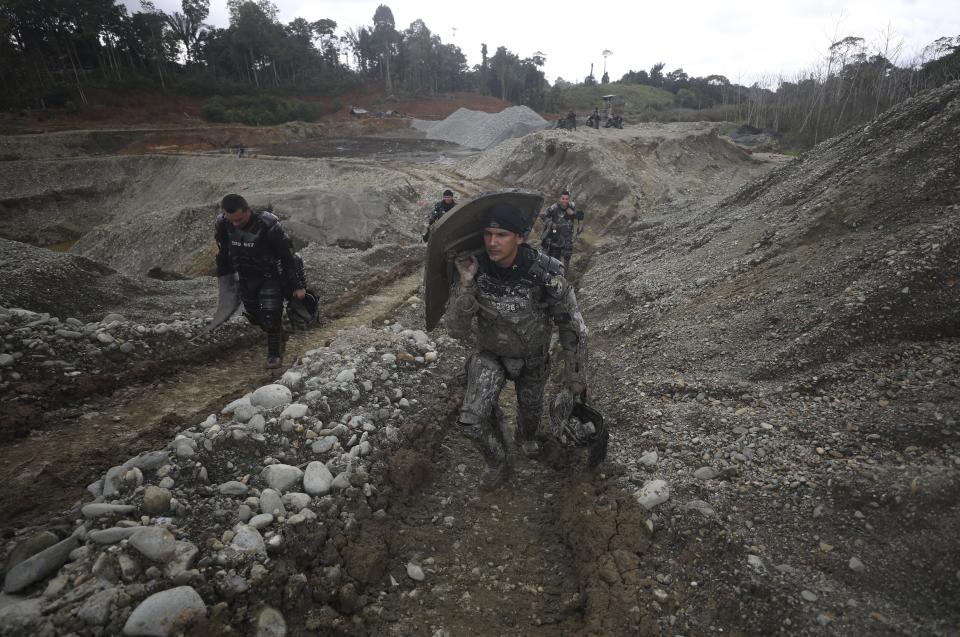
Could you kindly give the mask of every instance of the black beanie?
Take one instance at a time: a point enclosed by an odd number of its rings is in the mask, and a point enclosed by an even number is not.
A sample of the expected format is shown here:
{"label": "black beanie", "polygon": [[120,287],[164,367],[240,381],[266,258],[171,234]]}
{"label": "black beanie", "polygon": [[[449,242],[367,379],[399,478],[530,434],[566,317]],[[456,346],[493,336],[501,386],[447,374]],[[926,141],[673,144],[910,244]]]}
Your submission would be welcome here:
{"label": "black beanie", "polygon": [[451,198],[454,194],[452,190],[448,189],[446,190],[444,190],[442,194],[444,196],[451,196]]}
{"label": "black beanie", "polygon": [[514,233],[520,235],[525,235],[528,230],[526,226],[523,214],[517,207],[509,203],[500,203],[491,207],[485,212],[484,223],[484,228],[500,228]]}

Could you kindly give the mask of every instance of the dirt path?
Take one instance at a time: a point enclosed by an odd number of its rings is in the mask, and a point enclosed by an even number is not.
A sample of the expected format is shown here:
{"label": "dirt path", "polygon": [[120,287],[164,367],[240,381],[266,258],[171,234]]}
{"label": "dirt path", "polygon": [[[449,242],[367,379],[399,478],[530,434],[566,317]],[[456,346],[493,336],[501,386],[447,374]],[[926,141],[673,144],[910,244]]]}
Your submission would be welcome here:
{"label": "dirt path", "polygon": [[[384,634],[483,635],[556,635],[566,633],[579,623],[577,615],[579,592],[573,556],[554,523],[560,500],[561,473],[514,452],[515,472],[511,486],[492,493],[479,491],[479,477],[485,466],[476,450],[464,439],[454,433],[445,437],[434,458],[435,478],[427,487],[392,510],[395,520],[392,576],[398,584],[384,600]],[[512,429],[515,395],[510,385],[502,391],[501,404]],[[407,576],[406,564],[411,561],[420,565],[427,577],[420,583]]]}
{"label": "dirt path", "polygon": [[[51,512],[65,509],[84,495],[86,485],[100,477],[106,469],[140,452],[164,447],[178,429],[198,422],[227,402],[280,376],[263,370],[263,348],[259,345],[241,350],[212,362],[181,370],[155,383],[128,386],[102,402],[110,406],[82,417],[0,449],[0,514],[5,528],[23,527]],[[378,320],[415,293],[423,278],[420,269],[385,285],[346,310],[337,309],[336,319],[308,333],[294,335],[287,344],[286,361],[291,362],[308,350],[324,345],[340,330]]]}

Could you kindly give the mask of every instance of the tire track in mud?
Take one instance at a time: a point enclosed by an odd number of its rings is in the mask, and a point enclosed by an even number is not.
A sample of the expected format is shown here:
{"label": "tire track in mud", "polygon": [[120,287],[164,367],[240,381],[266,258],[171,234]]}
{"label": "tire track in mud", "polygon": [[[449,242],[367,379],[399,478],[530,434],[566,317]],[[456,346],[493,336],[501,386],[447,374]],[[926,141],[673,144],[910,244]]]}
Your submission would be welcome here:
{"label": "tire track in mud", "polygon": [[[277,378],[280,374],[264,370],[263,340],[217,359],[177,370],[153,382],[126,386],[106,400],[109,406],[75,421],[65,421],[61,425],[0,449],[0,517],[4,528],[22,527],[68,507],[84,495],[86,485],[100,477],[106,469],[142,451],[165,447],[176,431],[220,410],[225,403]],[[417,261],[373,276],[330,305],[333,319],[310,332],[293,334],[286,345],[285,360],[290,363],[307,351],[325,345],[339,330],[381,319],[415,292],[423,279]]]}

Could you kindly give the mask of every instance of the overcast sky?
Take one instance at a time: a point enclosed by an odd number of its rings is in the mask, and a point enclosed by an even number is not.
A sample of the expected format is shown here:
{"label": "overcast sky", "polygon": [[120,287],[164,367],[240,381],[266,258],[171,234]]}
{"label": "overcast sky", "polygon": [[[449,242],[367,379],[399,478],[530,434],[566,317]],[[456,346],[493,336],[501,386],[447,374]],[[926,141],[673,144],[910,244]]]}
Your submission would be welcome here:
{"label": "overcast sky", "polygon": [[[524,58],[541,51],[546,56],[545,74],[552,83],[558,76],[570,81],[583,81],[593,62],[598,81],[604,69],[603,50],[610,50],[606,68],[614,81],[630,70],[649,69],[655,62],[664,61],[666,72],[681,67],[692,77],[719,73],[743,84],[780,75],[791,78],[822,61],[832,40],[855,35],[881,47],[887,32],[893,33],[893,45],[901,45],[901,63],[941,36],[960,36],[960,2],[954,0],[665,0],[657,2],[522,2],[518,0],[488,0],[470,3],[428,0],[389,0],[399,31],[420,17],[444,42],[459,45],[471,66],[480,62],[481,43],[486,43],[491,56],[501,44]],[[362,0],[275,0],[283,24],[299,16],[312,21],[325,17],[337,21],[339,34],[348,28],[369,25],[379,2]],[[225,0],[211,0],[210,25],[226,26],[228,22]],[[180,10],[180,0],[155,0],[156,7],[169,12]],[[123,0],[134,11],[139,10],[139,0]]]}

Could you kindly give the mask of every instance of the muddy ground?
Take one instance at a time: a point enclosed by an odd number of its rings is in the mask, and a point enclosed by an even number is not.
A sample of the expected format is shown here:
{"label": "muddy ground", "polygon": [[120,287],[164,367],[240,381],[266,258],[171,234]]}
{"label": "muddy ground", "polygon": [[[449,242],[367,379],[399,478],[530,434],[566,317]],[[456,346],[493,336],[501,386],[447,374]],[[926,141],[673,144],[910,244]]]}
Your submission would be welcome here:
{"label": "muddy ground", "polygon": [[[45,246],[68,237],[77,244],[50,268],[74,274],[78,263],[97,263],[99,282],[83,300],[30,308],[49,276],[24,268],[0,304],[80,319],[70,328],[115,339],[78,352],[67,369],[96,377],[93,361],[109,358],[118,389],[68,397],[0,448],[7,550],[50,528],[63,539],[89,498],[83,487],[129,456],[162,447],[229,401],[273,379],[260,371],[254,333],[235,321],[191,359],[182,352],[207,314],[212,287],[197,265],[211,256],[205,241],[216,192],[242,185],[258,203],[273,205],[304,247],[312,279],[322,283],[327,316],[321,328],[291,340],[287,360],[325,399],[294,393],[324,420],[290,431],[269,420],[265,452],[221,437],[241,426],[221,414],[197,460],[177,460],[176,497],[191,504],[168,527],[199,548],[193,584],[209,610],[187,630],[197,634],[266,634],[264,604],[281,612],[288,634],[511,635],[901,634],[950,635],[960,629],[960,558],[955,537],[960,521],[960,346],[957,332],[957,165],[958,100],[956,85],[795,160],[748,155],[719,137],[711,124],[628,126],[624,131],[543,131],[449,164],[460,152],[413,139],[359,137],[264,145],[251,158],[176,156],[9,162],[0,209],[4,236]],[[451,435],[467,349],[435,331],[429,341],[388,331],[423,329],[417,257],[421,218],[438,191],[449,183],[461,197],[496,187],[537,187],[552,197],[568,186],[589,218],[572,270],[591,337],[591,394],[611,424],[610,456],[595,472],[558,450],[541,463],[519,457],[512,485],[491,495],[476,490],[481,462],[465,442]],[[358,414],[375,419],[372,455],[360,456],[365,478],[333,496],[313,500],[317,525],[277,528],[286,549],[271,551],[265,580],[249,562],[222,569],[216,566],[237,508],[214,494],[216,482],[258,473],[272,456],[306,464],[308,446],[338,420],[352,427]],[[182,580],[107,577],[90,551],[65,567],[74,602],[50,593],[35,613],[0,616],[42,634],[112,634],[144,596]],[[18,315],[7,318],[4,351],[27,353],[3,372],[4,405],[29,406],[53,399],[57,380],[40,363],[69,350],[54,332],[66,325]],[[125,309],[106,284],[117,279],[136,297],[125,317],[154,330],[143,303],[162,286],[159,320],[191,304],[167,351],[148,338],[124,360],[109,347],[140,338],[100,319]],[[159,250],[143,241],[133,215],[142,197],[169,197],[170,208],[145,223],[161,229],[172,218],[185,239],[174,249]],[[370,412],[327,377],[387,350],[397,363],[393,377],[371,362]],[[664,480],[670,495],[660,504],[640,503],[652,480]],[[146,483],[116,500],[142,507],[143,487],[158,479],[146,472]],[[63,221],[59,209],[82,202],[84,222]],[[141,284],[151,267],[184,279]],[[119,192],[96,184],[114,171],[137,179],[117,178]],[[887,190],[877,176],[891,174],[909,187]],[[89,600],[120,594],[100,615]],[[3,609],[21,608],[22,597],[3,595]],[[150,379],[134,373],[146,359],[154,363]],[[513,397],[505,390],[501,403],[509,415]]]}

